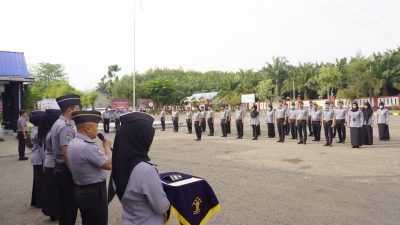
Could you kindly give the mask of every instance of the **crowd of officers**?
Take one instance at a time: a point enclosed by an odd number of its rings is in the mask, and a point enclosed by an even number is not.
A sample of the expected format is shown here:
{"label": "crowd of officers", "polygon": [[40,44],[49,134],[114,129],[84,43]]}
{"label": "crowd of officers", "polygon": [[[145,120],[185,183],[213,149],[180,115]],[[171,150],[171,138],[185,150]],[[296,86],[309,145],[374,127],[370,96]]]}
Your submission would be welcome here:
{"label": "crowd of officers", "polygon": [[[29,122],[33,124],[30,134],[30,140],[33,145],[32,150],[31,162],[33,166],[33,181],[31,205],[42,209],[43,214],[50,217],[52,221],[58,221],[60,225],[75,225],[79,208],[83,225],[108,225],[108,205],[115,193],[123,206],[122,225],[144,224],[151,225],[160,225],[165,223],[170,205],[162,186],[156,167],[149,162],[148,152],[154,136],[153,119],[150,115],[139,112],[132,112],[121,115],[121,126],[117,130],[112,151],[110,141],[99,135],[102,140],[103,151],[96,145],[95,140],[99,133],[98,124],[102,119],[101,113],[93,110],[80,110],[80,97],[76,95],[67,95],[56,98],[60,109],[48,109],[44,111],[37,110],[29,113]],[[21,160],[28,160],[25,156],[25,142],[28,137],[27,126],[27,112],[21,110],[17,124],[19,144],[18,149]],[[112,170],[112,181],[107,194],[105,170]]]}
{"label": "crowd of officers", "polygon": [[[298,140],[298,144],[307,144],[307,137],[313,137],[312,141],[321,142],[321,132],[324,132],[325,139],[324,146],[332,146],[333,138],[338,137],[337,143],[345,144],[346,138],[346,127],[350,127],[351,144],[353,148],[358,148],[363,145],[369,145],[373,144],[373,136],[372,127],[375,122],[378,126],[379,136],[379,140],[390,140],[388,122],[389,124],[389,112],[382,101],[379,104],[376,120],[373,115],[373,110],[369,102],[365,102],[362,108],[359,107],[357,102],[353,102],[351,106],[344,106],[341,99],[336,106],[334,102],[326,101],[323,109],[317,103],[310,101],[309,107],[305,107],[303,101],[296,102],[287,103],[283,101],[278,101],[278,106],[274,109],[272,105],[268,105],[266,112],[266,118],[267,134],[268,138],[275,138],[275,132],[277,128],[278,138],[277,142],[281,143],[285,142],[285,136],[290,135],[291,139]],[[214,127],[215,113],[210,105],[207,110],[202,110],[199,106],[195,106],[194,112],[188,107],[186,114],[186,122],[188,134],[192,134],[192,126],[194,125],[196,136],[196,141],[200,141],[202,133],[206,131],[206,122],[210,130],[208,136],[214,136]],[[232,117],[231,112],[227,106],[222,106],[220,112],[220,121],[222,137],[227,137],[231,132],[231,123]],[[261,134],[260,121],[260,114],[257,109],[257,105],[253,105],[250,115],[250,124],[252,128],[252,132],[253,140],[257,140]],[[237,139],[243,139],[243,125],[246,112],[239,103],[236,108],[234,119],[236,125]],[[173,107],[172,113],[173,131],[178,133],[179,125],[179,112],[177,107]],[[162,131],[165,131],[165,124],[166,114],[164,108],[160,113],[160,118],[162,126]]]}

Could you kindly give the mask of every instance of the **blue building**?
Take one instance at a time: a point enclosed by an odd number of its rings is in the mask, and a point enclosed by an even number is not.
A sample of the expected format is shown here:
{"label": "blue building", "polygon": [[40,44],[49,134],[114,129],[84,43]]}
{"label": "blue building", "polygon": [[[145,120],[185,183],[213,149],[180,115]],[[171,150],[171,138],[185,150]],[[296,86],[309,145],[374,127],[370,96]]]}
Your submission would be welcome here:
{"label": "blue building", "polygon": [[19,116],[19,111],[23,108],[24,90],[28,84],[34,81],[34,79],[29,77],[29,74],[26,63],[24,53],[18,52],[0,51],[0,113],[1,111],[3,116],[2,120],[2,124],[5,129],[9,129],[16,130],[16,122]]}

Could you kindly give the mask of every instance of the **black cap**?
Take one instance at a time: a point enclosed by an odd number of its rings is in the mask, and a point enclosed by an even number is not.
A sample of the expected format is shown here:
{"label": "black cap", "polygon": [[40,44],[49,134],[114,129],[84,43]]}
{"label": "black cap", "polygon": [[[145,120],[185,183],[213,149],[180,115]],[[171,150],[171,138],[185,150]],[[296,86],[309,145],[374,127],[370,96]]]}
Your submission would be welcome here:
{"label": "black cap", "polygon": [[326,106],[328,104],[329,106],[330,102],[331,101],[326,101],[325,104]]}
{"label": "black cap", "polygon": [[338,103],[342,103],[343,105],[343,101],[341,100],[339,100]]}
{"label": "black cap", "polygon": [[380,106],[384,106],[385,105],[383,101],[382,100],[379,104]]}
{"label": "black cap", "polygon": [[49,114],[56,114],[61,115],[61,110],[57,109],[46,109],[46,111],[45,112]]}
{"label": "black cap", "polygon": [[300,104],[304,104],[303,101],[299,101],[298,103]]}
{"label": "black cap", "polygon": [[45,114],[45,112],[40,110],[37,110],[30,112],[29,117],[29,122],[33,124],[35,126],[39,126],[40,122],[40,118]]}
{"label": "black cap", "polygon": [[99,123],[101,119],[101,113],[97,111],[93,110],[86,110],[84,111],[76,111],[72,113],[72,118],[74,121],[76,125],[78,125],[87,122]]}
{"label": "black cap", "polygon": [[292,101],[291,106],[295,106],[295,102],[293,102]]}
{"label": "black cap", "polygon": [[80,96],[78,95],[71,94],[62,96],[56,98],[57,103],[59,106],[61,110],[63,110],[71,106],[78,105],[80,105],[81,101],[80,100]]}
{"label": "black cap", "polygon": [[138,120],[143,120],[151,124],[153,124],[154,118],[148,114],[143,112],[131,112],[123,114],[120,116],[120,120],[122,125],[127,124],[134,122]]}

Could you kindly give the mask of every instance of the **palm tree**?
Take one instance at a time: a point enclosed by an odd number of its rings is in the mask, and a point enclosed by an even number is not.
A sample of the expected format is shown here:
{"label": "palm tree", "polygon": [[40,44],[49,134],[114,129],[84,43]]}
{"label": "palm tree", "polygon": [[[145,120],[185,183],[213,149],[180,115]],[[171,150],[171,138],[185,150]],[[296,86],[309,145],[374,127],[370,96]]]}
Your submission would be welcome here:
{"label": "palm tree", "polygon": [[275,85],[275,98],[277,99],[281,97],[281,90],[283,83],[283,81],[287,78],[288,72],[288,60],[284,57],[273,57],[272,62],[273,60],[272,64],[267,62],[265,67],[263,67],[262,71],[267,74],[266,75],[266,76],[274,81]]}

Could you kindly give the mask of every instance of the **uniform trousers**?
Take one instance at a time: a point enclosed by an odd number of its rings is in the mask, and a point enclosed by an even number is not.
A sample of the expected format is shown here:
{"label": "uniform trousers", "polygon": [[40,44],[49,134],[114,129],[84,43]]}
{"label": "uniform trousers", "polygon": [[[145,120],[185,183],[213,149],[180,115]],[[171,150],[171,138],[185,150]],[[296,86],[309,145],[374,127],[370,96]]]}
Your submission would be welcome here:
{"label": "uniform trousers", "polygon": [[109,133],[109,127],[110,119],[103,119],[103,128],[105,133]]}
{"label": "uniform trousers", "polygon": [[306,120],[298,120],[297,123],[298,126],[296,127],[298,128],[299,140],[300,141],[304,143],[306,143],[307,139],[307,124]]}
{"label": "uniform trousers", "polygon": [[257,140],[258,138],[258,136],[257,125],[252,125],[253,136],[253,140]]}
{"label": "uniform trousers", "polygon": [[161,121],[162,131],[165,131],[165,118],[161,118]]}
{"label": "uniform trousers", "polygon": [[329,145],[333,144],[332,143],[333,134],[332,121],[324,121],[324,131],[326,140],[326,144]]}
{"label": "uniform trousers", "polygon": [[192,120],[191,119],[187,119],[186,121],[187,123],[188,133],[191,134],[192,132]]}
{"label": "uniform trousers", "polygon": [[280,141],[284,142],[285,136],[285,124],[284,126],[285,119],[283,118],[279,118],[281,119],[277,119],[278,132],[279,136],[279,141]]}
{"label": "uniform trousers", "polygon": [[205,132],[206,130],[206,119],[205,118],[201,118],[201,124],[200,122],[202,132]]}
{"label": "uniform trousers", "polygon": [[221,120],[221,129],[223,137],[227,137],[226,127],[226,123],[225,120]]}
{"label": "uniform trousers", "polygon": [[208,134],[211,136],[215,135],[214,134],[214,125],[213,120],[214,119],[210,118],[208,119],[207,120],[207,121],[210,133]]}
{"label": "uniform trousers", "polygon": [[296,120],[294,119],[290,119],[290,130],[292,137],[292,139],[297,139],[297,135],[298,137],[297,133]]}
{"label": "uniform trousers", "polygon": [[[25,157],[25,152],[26,140],[23,135],[22,131],[18,131],[17,136],[19,142],[18,143],[18,147],[19,159],[21,159]],[[27,137],[27,133],[25,136]]]}
{"label": "uniform trousers", "polygon": [[196,135],[198,140],[201,140],[202,129],[200,125],[200,122],[199,121],[195,121],[194,124]]}
{"label": "uniform trousers", "polygon": [[54,177],[57,187],[59,195],[60,205],[60,210],[59,225],[75,225],[77,214],[77,207],[76,203],[74,199],[74,186],[71,172],[64,163],[56,163],[54,170]]}
{"label": "uniform trousers", "polygon": [[173,118],[173,124],[175,133],[176,132],[178,132],[178,127],[179,129],[178,122],[178,118]]}
{"label": "uniform trousers", "polygon": [[339,139],[340,142],[344,142],[346,138],[346,132],[345,123],[345,119],[338,119],[336,122],[336,128]]}
{"label": "uniform trousers", "polygon": [[117,119],[116,117],[115,121],[115,125],[116,131],[120,126],[120,119]]}
{"label": "uniform trousers", "polygon": [[308,121],[308,125],[309,135],[312,136],[314,135],[315,138],[314,131],[314,127],[312,121],[311,123],[311,119],[309,116]]}
{"label": "uniform trousers", "polygon": [[236,122],[236,126],[238,137],[241,138],[243,137],[243,123],[241,119],[237,119]]}
{"label": "uniform trousers", "polygon": [[42,211],[44,215],[49,216],[53,219],[58,219],[59,215],[60,205],[58,190],[54,179],[54,168],[46,167],[44,167],[44,191],[45,195],[43,199],[43,204]]}
{"label": "uniform trousers", "polygon": [[[289,135],[290,131],[290,126],[287,122],[284,126],[285,131],[285,135]],[[289,121],[288,118],[287,121]]]}
{"label": "uniform trousers", "polygon": [[269,138],[274,138],[275,136],[275,127],[274,123],[267,123],[268,135]]}
{"label": "uniform trousers", "polygon": [[321,122],[319,121],[312,121],[312,127],[314,139],[316,141],[320,141],[321,127]]}
{"label": "uniform trousers", "polygon": [[44,182],[43,165],[33,165],[33,184],[32,189],[31,206],[35,206],[39,208],[42,208],[43,206],[43,202],[44,192],[43,187],[44,189]]}
{"label": "uniform trousers", "polygon": [[230,118],[228,121],[227,119],[226,126],[226,132],[227,134],[231,134],[231,123]]}
{"label": "uniform trousers", "polygon": [[97,183],[86,185],[76,185],[74,192],[74,198],[80,210],[81,214],[82,221],[82,225],[107,225],[108,221],[108,206],[106,186],[106,181],[104,181]]}

